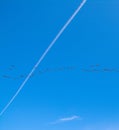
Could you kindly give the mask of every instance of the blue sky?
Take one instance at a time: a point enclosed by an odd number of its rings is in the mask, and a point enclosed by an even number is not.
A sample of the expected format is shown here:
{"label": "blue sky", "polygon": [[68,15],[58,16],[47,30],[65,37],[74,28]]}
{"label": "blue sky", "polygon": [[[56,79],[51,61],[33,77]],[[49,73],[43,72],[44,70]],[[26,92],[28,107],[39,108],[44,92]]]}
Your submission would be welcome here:
{"label": "blue sky", "polygon": [[[37,69],[15,100],[0,118],[0,130],[40,130],[115,130],[119,130],[119,98],[118,94],[119,90],[119,63],[118,59],[119,51],[119,36],[118,38],[119,30],[119,0],[109,0],[101,1],[87,0],[85,5],[64,32]],[[63,1],[49,0],[45,1],[37,0],[9,0],[0,1],[0,56],[1,60],[0,65],[0,111],[1,111],[17,90],[24,79],[47,47],[59,31],[76,9],[82,1],[80,0],[67,0]]]}

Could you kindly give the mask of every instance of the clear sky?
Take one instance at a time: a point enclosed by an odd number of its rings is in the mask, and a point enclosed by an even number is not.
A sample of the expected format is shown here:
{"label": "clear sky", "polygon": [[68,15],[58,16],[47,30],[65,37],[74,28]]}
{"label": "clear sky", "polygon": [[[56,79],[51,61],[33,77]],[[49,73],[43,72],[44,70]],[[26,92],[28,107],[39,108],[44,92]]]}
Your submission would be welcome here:
{"label": "clear sky", "polygon": [[[6,111],[0,118],[0,130],[119,130],[119,62],[118,58],[119,54],[119,0],[87,0],[87,2],[53,47],[37,69],[34,74],[27,83],[14,101]],[[1,0],[0,3],[0,78],[0,112],[15,93],[29,72],[47,47],[61,28],[66,22],[80,4],[82,0],[59,0],[61,1],[51,0],[44,1],[38,0]]]}

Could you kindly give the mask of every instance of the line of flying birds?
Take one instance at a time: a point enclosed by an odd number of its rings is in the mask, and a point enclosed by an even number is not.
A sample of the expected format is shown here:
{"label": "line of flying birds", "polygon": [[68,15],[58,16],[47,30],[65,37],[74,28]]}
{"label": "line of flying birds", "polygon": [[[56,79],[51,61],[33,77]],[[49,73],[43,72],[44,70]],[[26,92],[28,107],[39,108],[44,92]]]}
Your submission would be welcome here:
{"label": "line of flying birds", "polygon": [[[39,73],[39,75],[51,72],[55,72],[68,71],[74,70],[76,68],[73,66],[66,66],[64,67],[59,67],[51,68],[47,68],[40,70],[37,71],[37,73],[38,74],[34,73],[36,74],[33,74],[33,76],[38,75]],[[11,76],[7,74],[3,74],[2,77],[2,78],[9,79],[14,79],[15,80],[24,78],[28,75],[26,74],[21,74],[18,76]],[[9,67],[8,68],[9,71],[13,71],[16,70],[16,66],[14,65],[12,65]]]}
{"label": "line of flying birds", "polygon": [[[89,68],[85,68],[81,67],[80,70],[83,72],[119,72],[119,69],[115,68],[109,68],[101,67],[101,65],[99,64],[95,64],[97,65],[91,65],[87,67]],[[75,70],[79,68],[80,67],[70,66],[64,66],[66,67],[61,67],[51,68],[47,68],[40,70],[38,70],[37,74],[32,75],[34,76],[40,74],[41,75],[42,74],[54,72],[69,71]],[[20,74],[19,76],[14,77],[7,74],[3,74],[2,77],[3,78],[7,79],[11,79],[15,80],[24,78],[28,75],[24,74]],[[16,66],[15,65],[11,65],[8,69],[10,71],[16,70]]]}

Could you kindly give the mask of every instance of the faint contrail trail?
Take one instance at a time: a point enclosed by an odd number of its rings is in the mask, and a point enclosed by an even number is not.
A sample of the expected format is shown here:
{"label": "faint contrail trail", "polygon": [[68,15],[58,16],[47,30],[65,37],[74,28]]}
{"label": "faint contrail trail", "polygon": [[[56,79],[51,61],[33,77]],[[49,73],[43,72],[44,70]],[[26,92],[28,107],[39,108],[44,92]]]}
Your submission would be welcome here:
{"label": "faint contrail trail", "polygon": [[38,61],[27,76],[20,86],[16,93],[15,94],[7,104],[1,112],[0,115],[1,117],[3,114],[11,104],[17,96],[27,82],[30,78],[34,72],[41,62],[52,47],[59,38],[63,32],[64,32],[67,27],[71,22],[83,6],[86,2],[86,0],[83,0],[82,2],[73,14],[61,29],[53,40],[42,55],[39,59]]}

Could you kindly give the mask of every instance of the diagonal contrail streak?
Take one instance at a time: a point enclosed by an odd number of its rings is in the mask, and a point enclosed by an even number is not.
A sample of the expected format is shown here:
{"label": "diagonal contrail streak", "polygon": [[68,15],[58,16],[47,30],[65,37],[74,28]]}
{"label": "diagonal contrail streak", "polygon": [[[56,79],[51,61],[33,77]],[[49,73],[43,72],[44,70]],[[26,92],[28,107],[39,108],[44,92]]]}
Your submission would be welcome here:
{"label": "diagonal contrail streak", "polygon": [[86,2],[86,0],[83,0],[82,3],[81,3],[73,14],[68,20],[58,33],[51,43],[50,44],[45,51],[41,56],[38,61],[32,69],[25,79],[22,83],[17,91],[11,99],[3,109],[0,114],[1,117],[3,114],[11,104],[20,92],[24,86],[30,78],[36,69],[39,65],[46,55],[50,50],[55,43],[59,38],[63,32],[64,32],[67,27],[71,22],[80,10],[84,5]]}

